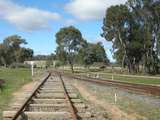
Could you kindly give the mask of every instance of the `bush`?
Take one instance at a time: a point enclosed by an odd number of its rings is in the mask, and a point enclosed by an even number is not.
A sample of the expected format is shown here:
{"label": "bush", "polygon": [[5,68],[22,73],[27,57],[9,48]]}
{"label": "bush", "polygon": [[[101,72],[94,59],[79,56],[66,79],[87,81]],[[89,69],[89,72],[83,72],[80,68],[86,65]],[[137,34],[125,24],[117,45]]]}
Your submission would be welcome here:
{"label": "bush", "polygon": [[5,81],[0,79],[0,89],[2,90],[4,86],[5,82]]}
{"label": "bush", "polygon": [[59,67],[64,65],[64,63],[59,61],[55,63],[55,68]]}
{"label": "bush", "polygon": [[10,68],[30,68],[30,65],[21,63],[14,63],[10,65]]}

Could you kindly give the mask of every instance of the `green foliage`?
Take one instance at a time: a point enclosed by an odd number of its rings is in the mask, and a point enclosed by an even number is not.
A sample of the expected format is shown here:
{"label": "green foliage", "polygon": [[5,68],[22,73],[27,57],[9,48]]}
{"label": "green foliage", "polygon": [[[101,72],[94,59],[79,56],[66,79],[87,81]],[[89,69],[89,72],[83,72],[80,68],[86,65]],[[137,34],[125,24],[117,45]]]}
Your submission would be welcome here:
{"label": "green foliage", "polygon": [[5,83],[5,81],[4,80],[0,79],[0,91],[1,93],[4,87]]}
{"label": "green foliage", "polygon": [[0,65],[8,66],[12,64],[13,63],[22,63],[26,60],[31,59],[33,55],[33,50],[28,48],[24,48],[20,46],[23,44],[27,44],[28,43],[24,40],[26,39],[20,38],[22,37],[17,35],[14,35],[10,36],[4,39],[3,43],[1,44],[0,45]]}
{"label": "green foliage", "polygon": [[103,64],[108,64],[109,62],[109,61],[106,55],[105,50],[101,43],[92,44],[87,42],[85,39],[83,39],[81,34],[80,31],[71,26],[70,27],[64,28],[61,29],[56,35],[56,39],[58,46],[56,50],[56,59],[60,61],[61,63],[61,65],[67,64],[67,61],[71,66],[72,69],[73,67],[73,63],[74,63],[87,66],[89,67],[91,65],[96,62],[105,63]]}
{"label": "green foliage", "polygon": [[57,50],[56,50],[58,58],[62,61],[65,62],[67,60],[71,67],[72,71],[73,72],[74,72],[73,69],[73,64],[75,63],[73,63],[75,56],[78,52],[81,47],[82,47],[81,42],[82,44],[82,36],[80,31],[74,27],[72,26],[68,26],[70,27],[67,27],[60,29],[58,33],[56,35],[56,42],[58,45]]}
{"label": "green foliage", "polygon": [[66,64],[67,62],[67,54],[63,49],[62,47],[58,46],[56,49],[56,59],[60,61],[61,61],[62,64]]}
{"label": "green foliage", "polygon": [[21,62],[22,63],[26,60],[28,60],[32,58],[33,56],[33,50],[28,48],[21,48],[17,53],[18,62]]}
{"label": "green foliage", "polygon": [[55,54],[50,54],[52,55],[49,55],[46,63],[47,67],[53,66],[53,62],[54,62],[56,58]]}
{"label": "green foliage", "polygon": [[106,16],[105,16],[102,29],[103,29],[103,31],[102,35],[106,40],[111,41],[113,42],[114,56],[117,60],[119,62],[122,64],[122,67],[127,66],[130,72],[138,72],[139,70],[139,66],[141,63],[144,67],[146,72],[153,73],[158,73],[160,68],[158,63],[160,62],[160,58],[158,58],[159,54],[160,44],[159,46],[160,36],[159,38],[160,32],[160,23],[159,25],[160,19],[160,3],[159,1],[137,0],[128,0],[128,2],[124,5],[118,5],[110,7],[106,12]]}
{"label": "green foliage", "polygon": [[84,63],[86,66],[92,65],[92,64],[96,62],[99,62],[107,64],[109,63],[108,57],[107,59],[106,54],[104,48],[101,43],[93,44],[88,43],[88,47],[86,47],[84,52],[85,52],[83,57]]}
{"label": "green foliage", "polygon": [[8,67],[13,68],[30,68],[30,65],[21,63],[13,63]]}
{"label": "green foliage", "polygon": [[4,69],[0,69],[0,79],[4,80],[5,82],[3,89],[2,93],[1,91],[0,94],[0,119],[2,119],[2,111],[8,107],[8,103],[9,103],[13,96],[13,93],[17,90],[23,85],[27,83],[32,81],[31,74],[31,73],[30,69],[23,69],[25,68],[17,69],[10,69],[2,68]]}

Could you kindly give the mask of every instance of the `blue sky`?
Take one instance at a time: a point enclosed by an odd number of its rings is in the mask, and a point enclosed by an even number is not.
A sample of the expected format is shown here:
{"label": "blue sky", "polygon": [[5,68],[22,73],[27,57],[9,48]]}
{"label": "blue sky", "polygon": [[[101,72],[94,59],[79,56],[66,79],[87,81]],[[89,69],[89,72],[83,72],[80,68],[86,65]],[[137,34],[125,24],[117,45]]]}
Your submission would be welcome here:
{"label": "blue sky", "polygon": [[25,38],[28,43],[26,47],[32,48],[36,54],[49,54],[54,52],[56,48],[55,37],[56,32],[61,28],[66,26],[73,25],[81,31],[84,38],[91,42],[95,43],[101,41],[106,49],[107,56],[113,61],[110,51],[112,47],[111,43],[106,41],[100,37],[102,24],[102,20],[104,16],[106,9],[112,5],[121,4],[125,3],[126,0],[111,0],[113,1],[107,0],[0,0],[0,42],[2,42],[4,38],[10,35],[17,34]]}

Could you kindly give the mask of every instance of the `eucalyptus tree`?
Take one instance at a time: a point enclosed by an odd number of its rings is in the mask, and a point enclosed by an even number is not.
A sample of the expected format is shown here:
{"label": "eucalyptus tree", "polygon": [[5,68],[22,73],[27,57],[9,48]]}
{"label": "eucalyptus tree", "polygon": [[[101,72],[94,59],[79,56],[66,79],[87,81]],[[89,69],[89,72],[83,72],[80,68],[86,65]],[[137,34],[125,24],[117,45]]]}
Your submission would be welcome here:
{"label": "eucalyptus tree", "polygon": [[58,46],[56,49],[56,59],[60,61],[62,65],[65,65],[67,62],[67,54],[61,46]]}
{"label": "eucalyptus tree", "polygon": [[160,67],[159,63],[160,63],[159,53],[160,49],[159,41],[160,41],[160,9],[160,2],[155,0],[128,0],[128,2],[124,5],[119,5],[110,7],[106,12],[106,14],[104,20],[102,30],[103,28],[103,32],[102,36],[107,40],[113,42],[113,47],[115,51],[114,53],[115,57],[116,58],[122,63],[122,67],[125,65],[127,65],[130,72],[138,72],[139,70],[139,64],[142,63],[145,67],[146,72],[153,73],[158,73]]}
{"label": "eucalyptus tree", "polygon": [[24,40],[26,39],[24,39],[20,36],[16,35],[13,35],[6,37],[3,42],[3,44],[5,47],[6,54],[9,55],[7,56],[12,58],[6,58],[6,60],[10,60],[9,59],[13,61],[11,62],[19,62],[19,56],[21,55],[19,55],[21,51],[21,46],[22,44],[26,44],[28,43]]}
{"label": "eucalyptus tree", "polygon": [[87,67],[88,65],[88,67],[94,63],[102,63],[106,65],[107,64],[109,64],[109,59],[107,58],[105,50],[102,44],[102,43],[99,42],[95,44],[91,43],[88,43],[88,45],[85,49],[83,56],[83,62]]}
{"label": "eucalyptus tree", "polygon": [[73,65],[75,63],[73,63],[76,53],[77,55],[79,50],[82,46],[82,44],[81,44],[83,40],[81,32],[76,28],[72,26],[68,26],[70,27],[65,27],[60,29],[59,32],[56,33],[56,43],[57,43],[59,48],[66,52],[67,60],[70,65],[72,72],[74,72]]}
{"label": "eucalyptus tree", "polygon": [[159,34],[160,36],[160,1],[152,0],[129,0],[127,4],[129,8],[132,12],[134,18],[134,22],[138,24],[140,26],[141,30],[141,36],[143,36],[144,40],[143,44],[144,54],[143,59],[146,72],[153,73],[158,73],[159,71],[160,65],[158,64],[160,61],[159,57],[158,59],[160,46],[159,44],[160,39]]}
{"label": "eucalyptus tree", "polygon": [[117,52],[119,51],[123,52],[121,63],[122,63],[122,67],[124,67],[125,60],[129,61],[128,63],[131,64],[130,61],[128,54],[128,48],[127,50],[128,42],[129,42],[128,39],[129,33],[128,35],[129,27],[129,22],[130,14],[129,10],[126,5],[118,5],[114,6],[111,6],[106,12],[106,13],[105,17],[103,21],[103,25],[102,29],[103,29],[102,37],[103,37],[108,41],[112,41],[113,45],[113,50]]}
{"label": "eucalyptus tree", "polygon": [[2,41],[4,42],[0,44],[0,63],[1,65],[8,66],[12,64],[13,63],[20,63],[24,62],[24,60],[30,59],[33,55],[33,50],[28,48],[25,48],[20,45],[24,44],[28,44],[27,43],[21,36],[16,35],[12,35],[7,37]]}

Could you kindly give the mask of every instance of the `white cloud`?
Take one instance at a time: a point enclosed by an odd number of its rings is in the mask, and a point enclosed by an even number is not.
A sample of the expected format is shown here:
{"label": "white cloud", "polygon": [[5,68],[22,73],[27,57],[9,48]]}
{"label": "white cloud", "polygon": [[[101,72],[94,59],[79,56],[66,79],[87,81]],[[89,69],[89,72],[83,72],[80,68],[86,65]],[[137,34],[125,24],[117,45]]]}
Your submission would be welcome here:
{"label": "white cloud", "polygon": [[64,26],[76,25],[74,24],[78,23],[73,19],[67,19],[66,21],[65,19]]}
{"label": "white cloud", "polygon": [[70,0],[70,2],[64,6],[66,10],[77,18],[81,20],[95,20],[102,19],[105,14],[106,9],[110,7],[112,5],[123,4],[128,0]]}
{"label": "white cloud", "polygon": [[2,19],[6,20],[10,23],[14,25],[19,29],[25,31],[30,32],[43,29],[49,29],[49,21],[59,20],[60,16],[58,13],[54,13],[47,11],[42,10],[35,8],[28,7],[22,6],[19,5],[14,3],[10,0],[0,0],[0,19]]}

